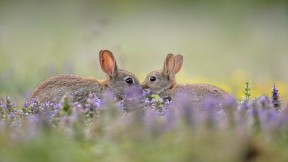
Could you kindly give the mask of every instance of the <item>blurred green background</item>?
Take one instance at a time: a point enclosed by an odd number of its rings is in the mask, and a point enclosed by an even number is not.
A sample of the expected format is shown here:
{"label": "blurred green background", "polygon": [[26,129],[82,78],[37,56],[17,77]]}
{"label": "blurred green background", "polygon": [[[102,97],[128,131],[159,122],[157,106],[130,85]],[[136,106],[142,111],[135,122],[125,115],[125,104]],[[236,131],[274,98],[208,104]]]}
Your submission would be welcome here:
{"label": "blurred green background", "polygon": [[104,1],[83,0],[39,1],[33,0],[27,1],[17,1],[0,0],[0,96],[10,95],[19,100],[25,99],[34,87],[49,76],[60,73],[71,73],[86,76],[94,76],[100,79],[104,79],[104,75],[99,66],[98,59],[98,52],[103,49],[109,49],[115,54],[118,66],[134,73],[142,80],[148,72],[162,67],[165,56],[169,53],[184,54],[184,66],[178,76],[178,81],[182,83],[191,82],[205,82],[217,85],[236,95],[240,92],[239,85],[243,86],[245,81],[251,81],[260,94],[270,92],[273,83],[277,82],[280,86],[280,94],[286,95],[288,76],[288,8],[287,1],[282,0],[243,0],[239,1],[227,0],[201,0],[191,1],[187,0],[147,1],[118,0]]}

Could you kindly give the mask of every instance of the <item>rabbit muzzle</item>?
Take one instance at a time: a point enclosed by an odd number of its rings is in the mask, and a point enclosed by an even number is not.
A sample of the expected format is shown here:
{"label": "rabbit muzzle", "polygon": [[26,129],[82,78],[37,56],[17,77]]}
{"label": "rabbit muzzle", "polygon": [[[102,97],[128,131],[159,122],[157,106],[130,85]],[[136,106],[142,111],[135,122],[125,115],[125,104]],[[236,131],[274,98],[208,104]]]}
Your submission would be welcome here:
{"label": "rabbit muzzle", "polygon": [[148,89],[149,88],[146,82],[144,81],[141,85],[143,89]]}

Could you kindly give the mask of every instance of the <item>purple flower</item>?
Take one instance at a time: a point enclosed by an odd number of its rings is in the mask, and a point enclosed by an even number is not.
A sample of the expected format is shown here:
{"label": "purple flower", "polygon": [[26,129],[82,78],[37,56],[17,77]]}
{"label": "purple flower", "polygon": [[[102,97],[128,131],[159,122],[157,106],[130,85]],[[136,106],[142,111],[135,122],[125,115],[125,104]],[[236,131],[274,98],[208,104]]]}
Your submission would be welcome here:
{"label": "purple flower", "polygon": [[[175,107],[175,109],[179,110],[179,116],[182,120],[183,118],[184,123],[193,128],[195,126],[195,122],[198,121],[194,119],[199,116],[196,112],[197,108],[198,105],[192,102],[191,101],[191,94],[188,92],[184,91],[181,93],[177,93],[174,100],[171,105],[173,107]],[[195,115],[197,114],[197,116]]]}
{"label": "purple flower", "polygon": [[53,103],[51,107],[53,107],[53,109],[60,109],[63,105],[60,103],[55,103],[54,105]]}
{"label": "purple flower", "polygon": [[86,102],[91,105],[95,106],[97,108],[101,105],[102,101],[99,97],[96,97],[98,96],[94,93],[90,93],[92,94],[89,94],[89,96]]}
{"label": "purple flower", "polygon": [[146,105],[150,104],[151,100],[150,102],[149,98],[147,98],[146,97],[145,102]]}
{"label": "purple flower", "polygon": [[206,110],[204,114],[205,122],[206,123],[208,127],[212,128],[215,127],[216,121],[217,123],[216,118],[216,116],[219,105],[217,100],[213,97],[212,96],[208,96],[205,100],[205,106]]}
{"label": "purple flower", "polygon": [[[108,102],[113,102],[117,100],[117,96],[116,95],[112,90],[108,89],[103,92],[103,96],[102,97],[103,101]],[[95,97],[93,98],[96,98],[96,95],[97,94],[93,94]]]}
{"label": "purple flower", "polygon": [[142,87],[138,86],[134,86],[127,88],[124,92],[124,99],[130,101],[134,100],[135,102],[142,98],[143,96],[143,91]]}
{"label": "purple flower", "polygon": [[281,111],[280,115],[279,119],[280,117],[279,121],[279,124],[282,125],[282,124],[286,124],[288,120],[288,106],[287,104],[286,108]]}
{"label": "purple flower", "polygon": [[6,109],[7,107],[5,103],[4,102],[0,102],[0,106],[2,109]]}
{"label": "purple flower", "polygon": [[[104,103],[104,101],[97,97],[98,96],[94,93],[90,93],[88,99],[86,101],[85,108],[84,106],[83,111],[86,115],[87,114],[90,112],[90,115],[91,117],[95,115],[93,114],[96,114],[97,109],[103,105]],[[109,97],[112,97],[110,94]],[[112,98],[108,99],[108,102],[110,99]],[[105,94],[108,95],[108,93]],[[80,106],[77,107],[80,108]]]}
{"label": "purple flower", "polygon": [[267,117],[266,115],[267,119],[267,120],[272,121],[276,121],[279,115],[280,114],[276,111],[271,110],[267,112]]}
{"label": "purple flower", "polygon": [[244,110],[245,111],[251,109],[251,103],[250,105],[249,101],[245,100],[244,102],[240,104],[240,109],[239,107],[240,111]]}
{"label": "purple flower", "polygon": [[60,110],[58,109],[54,109],[56,110],[53,110],[51,114],[51,118],[58,117],[60,112]]}
{"label": "purple flower", "polygon": [[235,98],[232,96],[230,95],[224,98],[223,106],[225,107],[228,107],[232,109],[235,109],[237,106],[237,102]]}
{"label": "purple flower", "polygon": [[145,112],[144,117],[144,121],[147,127],[148,126],[152,126],[154,123],[155,125],[155,123],[157,116],[156,112],[150,109],[147,109]]}
{"label": "purple flower", "polygon": [[142,92],[142,97],[147,97],[152,95],[152,93],[150,89],[143,89]]}
{"label": "purple flower", "polygon": [[164,105],[168,105],[173,101],[170,101],[170,100],[166,98],[165,101]]}
{"label": "purple flower", "polygon": [[71,105],[74,105],[72,106],[76,108],[76,111],[84,112],[82,111],[84,110],[82,105],[77,102],[75,102]]}
{"label": "purple flower", "polygon": [[260,111],[256,108],[258,107],[254,107],[253,106],[252,110],[251,114],[252,112],[253,121],[253,125],[255,132],[259,132],[261,128],[261,122],[260,118],[261,116]]}
{"label": "purple flower", "polygon": [[6,96],[4,102],[2,104],[3,108],[6,108],[10,110],[14,108],[16,104],[15,105],[15,101],[14,103],[9,96]]}
{"label": "purple flower", "polygon": [[205,107],[207,112],[210,112],[215,113],[216,110],[218,106],[218,102],[217,101],[214,97],[210,96],[206,98],[205,101]]}
{"label": "purple flower", "polygon": [[257,100],[259,101],[261,106],[263,110],[265,109],[269,109],[270,107],[270,102],[269,98],[265,95],[263,96],[262,96]]}
{"label": "purple flower", "polygon": [[146,89],[145,91],[144,89],[142,92],[142,97],[146,97],[147,93]]}
{"label": "purple flower", "polygon": [[175,111],[171,109],[167,109],[165,114],[166,120],[166,129],[170,130],[168,129],[173,129],[176,125],[176,118]]}
{"label": "purple flower", "polygon": [[160,103],[163,103],[164,102],[163,98],[161,98],[157,101]]}
{"label": "purple flower", "polygon": [[278,121],[279,117],[279,113],[275,110],[271,110],[271,109],[269,110],[263,110],[259,112],[259,117],[263,128],[267,130],[271,129],[275,129],[275,125],[276,127],[277,125],[276,123],[280,122]]}
{"label": "purple flower", "polygon": [[24,109],[27,109],[30,103],[29,101],[25,101],[24,105],[23,106]]}
{"label": "purple flower", "polygon": [[38,103],[36,99],[34,98],[32,98],[30,104],[31,108],[35,108],[36,105],[38,105]]}
{"label": "purple flower", "polygon": [[276,84],[274,84],[272,91],[272,98],[271,96],[272,100],[273,106],[277,111],[280,111],[281,107],[281,102],[278,90],[276,86]]}
{"label": "purple flower", "polygon": [[10,112],[9,117],[10,119],[14,119],[15,116],[13,112]]}

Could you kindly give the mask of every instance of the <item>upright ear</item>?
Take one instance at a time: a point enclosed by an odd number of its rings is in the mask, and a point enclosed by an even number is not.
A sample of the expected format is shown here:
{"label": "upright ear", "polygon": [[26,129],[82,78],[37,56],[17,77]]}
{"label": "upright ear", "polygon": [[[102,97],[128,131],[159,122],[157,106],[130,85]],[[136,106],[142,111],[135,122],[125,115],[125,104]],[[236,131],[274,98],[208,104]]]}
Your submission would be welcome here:
{"label": "upright ear", "polygon": [[175,64],[174,55],[172,54],[168,54],[166,57],[166,59],[164,63],[163,71],[164,75],[165,75],[169,76],[173,69]]}
{"label": "upright ear", "polygon": [[174,67],[171,73],[173,75],[177,74],[181,69],[183,62],[183,56],[179,54],[174,57],[175,63]]}
{"label": "upright ear", "polygon": [[103,71],[111,78],[117,74],[117,67],[116,62],[112,53],[113,52],[111,52],[107,50],[101,50],[99,53],[99,58],[100,64],[102,71]]}

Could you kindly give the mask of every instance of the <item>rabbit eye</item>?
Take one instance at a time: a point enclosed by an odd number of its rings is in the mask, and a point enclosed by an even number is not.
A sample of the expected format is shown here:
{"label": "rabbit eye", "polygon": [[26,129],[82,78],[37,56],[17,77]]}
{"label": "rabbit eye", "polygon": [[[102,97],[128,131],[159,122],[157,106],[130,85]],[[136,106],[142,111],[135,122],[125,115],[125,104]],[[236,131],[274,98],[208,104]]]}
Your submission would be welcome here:
{"label": "rabbit eye", "polygon": [[156,77],[152,76],[151,78],[150,76],[150,81],[154,82],[155,80],[156,82]]}
{"label": "rabbit eye", "polygon": [[124,81],[126,81],[126,83],[131,84],[133,84],[133,79],[132,78],[128,78]]}

